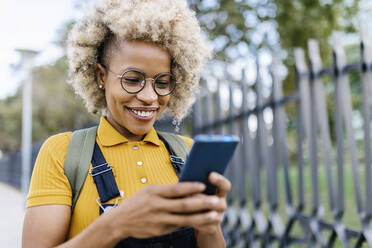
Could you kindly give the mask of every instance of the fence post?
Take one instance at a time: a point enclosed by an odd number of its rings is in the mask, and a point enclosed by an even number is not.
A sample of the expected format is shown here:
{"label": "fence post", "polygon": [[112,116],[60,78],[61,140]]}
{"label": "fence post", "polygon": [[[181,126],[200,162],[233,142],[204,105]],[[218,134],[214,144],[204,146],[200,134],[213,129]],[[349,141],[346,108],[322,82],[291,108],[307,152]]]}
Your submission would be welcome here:
{"label": "fence post", "polygon": [[342,223],[342,218],[344,210],[344,161],[343,132],[342,107],[343,95],[342,86],[345,82],[347,75],[343,75],[343,68],[346,63],[346,58],[342,47],[340,43],[336,34],[334,34],[333,54],[334,64],[334,70],[335,92],[334,94],[335,108],[334,112],[335,116],[336,147],[337,151],[337,180],[338,188],[336,198],[337,203],[332,210],[333,215],[335,224],[335,227],[329,242],[332,246],[337,234],[337,235],[346,248],[350,246],[345,232],[345,228],[338,223]]}
{"label": "fence post", "polygon": [[201,100],[200,94],[198,94],[194,97],[196,98],[195,103],[193,106],[192,123],[192,135],[194,136],[199,133],[200,133],[200,129],[202,125],[200,118],[201,114],[200,102]]}
{"label": "fence post", "polygon": [[316,162],[311,155],[314,153],[311,148],[311,144],[310,140],[311,134],[311,111],[309,77],[310,73],[305,61],[305,54],[303,48],[296,48],[294,51],[295,58],[296,80],[297,89],[299,97],[296,103],[297,136],[297,140],[298,148],[297,152],[298,168],[298,179],[297,183],[298,189],[298,203],[295,215],[294,217],[290,219],[286,232],[288,236],[294,223],[298,219],[304,232],[308,247],[312,247],[311,237],[308,223],[301,217],[305,205],[304,174],[304,162],[303,145],[305,137],[307,137],[307,142],[309,145],[309,154],[310,166]]}
{"label": "fence post", "polygon": [[[257,58],[256,67],[257,65],[256,81],[255,86],[257,101],[256,107],[257,123],[257,137],[256,135],[257,149],[258,149],[257,154],[259,156],[258,173],[259,173],[258,177],[260,177],[261,168],[262,169],[266,170],[267,198],[271,208],[272,202],[276,201],[274,193],[272,178],[271,164],[269,161],[269,156],[271,156],[267,144],[267,132],[266,127],[263,116],[263,110],[264,100],[262,94],[262,83],[260,73],[260,66]],[[257,227],[263,238],[263,244],[264,246],[269,244],[269,225],[266,220],[265,216],[261,212],[256,209],[255,220],[261,225]]]}
{"label": "fence post", "polygon": [[301,212],[305,206],[304,189],[304,167],[303,146],[303,141],[306,136],[308,140],[310,136],[310,124],[311,118],[310,99],[309,72],[307,66],[305,62],[305,55],[303,49],[299,48],[294,49],[296,73],[297,89],[299,93],[299,96],[296,107],[297,129],[298,155],[298,198],[299,200],[297,209]]}
{"label": "fence post", "polygon": [[[205,124],[209,126],[211,126],[213,123],[212,115],[213,111],[211,111],[215,108],[213,108],[212,99],[211,93],[208,87],[207,83],[206,83],[204,88],[206,92],[205,97],[206,98],[205,101],[204,111],[203,115],[205,116]],[[211,134],[213,133],[213,129],[211,128],[204,133],[207,133]]]}
{"label": "fence post", "polygon": [[372,51],[371,38],[367,34],[367,26],[362,24],[361,29],[361,68],[360,66],[362,77],[362,97],[363,119],[364,141],[364,147],[365,181],[366,185],[365,186],[366,198],[365,207],[366,217],[371,218],[372,212],[372,183],[371,172],[372,174],[371,165],[371,140],[370,128],[371,122],[370,109],[372,101],[371,102],[370,98],[372,91],[371,83],[372,75]]}
{"label": "fence post", "polygon": [[335,36],[334,43],[334,56],[336,71],[337,75],[336,80],[337,87],[339,87],[339,95],[340,99],[339,102],[341,105],[341,111],[344,118],[345,127],[347,140],[350,154],[354,184],[355,194],[358,212],[362,222],[363,208],[363,203],[361,193],[360,181],[359,170],[359,162],[358,162],[356,146],[352,124],[352,104],[350,86],[348,76],[344,71],[346,63],[346,58],[344,50],[336,34]]}
{"label": "fence post", "polygon": [[[217,84],[217,90],[215,95],[216,99],[216,118],[215,118],[217,121],[221,121],[223,117],[222,116],[221,99],[220,93],[221,83],[221,79],[218,79]],[[218,134],[222,134],[223,132],[223,125],[221,125],[216,127],[216,131]]]}
{"label": "fence post", "polygon": [[[249,193],[246,191],[247,183],[247,179],[254,174],[253,172],[257,165],[256,158],[254,155],[254,146],[252,138],[250,136],[250,132],[248,126],[248,117],[250,116],[244,114],[248,111],[247,95],[248,91],[248,86],[245,79],[246,79],[245,68],[242,71],[242,80],[241,84],[242,100],[241,112],[244,113],[240,121],[241,134],[242,138],[242,144],[240,145],[242,162],[241,166],[244,166],[242,174],[243,180],[243,195],[240,200],[239,219],[240,229],[243,237],[237,245],[239,247],[245,247],[251,243],[253,239],[252,237],[253,232],[251,229],[253,224],[251,216],[248,211],[246,207],[247,197]],[[250,186],[251,184],[252,199],[255,199],[253,186],[252,182],[248,182]]]}
{"label": "fence post", "polygon": [[[281,159],[282,164],[283,168],[283,172],[285,188],[286,202],[287,210],[293,213],[292,206],[292,198],[288,167],[289,165],[289,161],[287,151],[287,145],[285,135],[286,134],[285,127],[285,120],[284,107],[279,104],[279,100],[283,98],[282,82],[278,74],[278,63],[274,57],[273,61],[270,67],[270,72],[272,79],[272,97],[273,103],[272,107],[273,117],[273,122],[272,133],[273,137],[272,152],[273,150],[272,161],[273,177],[274,187],[278,189],[277,177],[278,177],[279,160]],[[271,221],[275,234],[280,238],[281,242],[285,242],[285,240],[282,240],[285,229],[281,218],[277,212],[278,202],[275,202],[274,210],[271,216]],[[275,194],[278,195],[278,190],[276,190]]]}
{"label": "fence post", "polygon": [[[318,170],[317,136],[318,130],[317,121],[318,123],[318,116],[319,106],[317,106],[319,99],[320,98],[323,100],[324,95],[324,91],[322,82],[320,78],[320,73],[322,66],[320,57],[319,52],[319,46],[317,40],[309,40],[308,45],[309,54],[311,67],[312,78],[311,91],[311,132],[309,137],[310,159],[311,170],[312,188],[312,212],[310,228],[317,242],[323,246],[326,246],[326,241],[322,233],[321,234],[320,220],[322,217],[322,207],[319,202],[319,193]],[[318,98],[320,88],[321,97],[319,97]],[[328,121],[328,118],[320,121]]]}

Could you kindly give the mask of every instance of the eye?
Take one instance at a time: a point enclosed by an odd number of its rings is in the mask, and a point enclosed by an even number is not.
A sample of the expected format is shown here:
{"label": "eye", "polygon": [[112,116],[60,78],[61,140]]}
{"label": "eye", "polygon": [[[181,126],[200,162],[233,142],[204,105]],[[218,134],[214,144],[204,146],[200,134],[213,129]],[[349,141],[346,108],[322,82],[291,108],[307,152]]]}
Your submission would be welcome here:
{"label": "eye", "polygon": [[140,83],[144,80],[144,76],[140,73],[136,71],[130,71],[132,70],[125,72],[123,76],[122,77],[122,82],[129,85],[135,85],[142,84]]}
{"label": "eye", "polygon": [[156,88],[163,89],[169,88],[170,82],[165,80],[156,80],[155,85]]}
{"label": "eye", "polygon": [[138,77],[123,77],[123,81],[126,83],[131,84],[137,84],[141,83],[143,79]]}

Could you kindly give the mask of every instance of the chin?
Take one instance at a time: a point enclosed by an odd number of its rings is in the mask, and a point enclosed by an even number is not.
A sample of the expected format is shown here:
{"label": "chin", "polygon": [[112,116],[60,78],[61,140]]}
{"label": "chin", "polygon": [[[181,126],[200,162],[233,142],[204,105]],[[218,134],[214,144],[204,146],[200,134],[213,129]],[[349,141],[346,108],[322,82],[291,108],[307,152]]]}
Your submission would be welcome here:
{"label": "chin", "polygon": [[148,127],[138,128],[136,128],[132,130],[130,130],[131,133],[138,136],[143,136],[145,135],[151,130],[152,126]]}

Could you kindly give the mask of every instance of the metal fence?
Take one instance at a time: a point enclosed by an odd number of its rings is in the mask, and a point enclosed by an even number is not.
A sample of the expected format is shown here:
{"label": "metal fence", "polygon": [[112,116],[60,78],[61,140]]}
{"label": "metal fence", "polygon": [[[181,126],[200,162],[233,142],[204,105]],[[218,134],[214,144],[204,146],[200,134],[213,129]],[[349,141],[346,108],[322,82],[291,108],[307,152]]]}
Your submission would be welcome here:
{"label": "metal fence", "polygon": [[[217,90],[213,92],[204,87],[194,107],[193,116],[193,133],[226,133],[239,135],[242,141],[226,173],[233,186],[228,199],[229,207],[224,219],[224,234],[230,247],[372,247],[372,231],[370,227],[372,208],[371,156],[370,138],[371,119],[370,115],[372,90],[372,42],[363,34],[360,45],[360,59],[357,63],[347,64],[344,48],[338,39],[334,39],[333,52],[333,65],[328,68],[323,68],[317,41],[313,40],[308,41],[309,68],[305,60],[305,52],[301,49],[295,49],[296,79],[296,90],[292,95],[284,96],[277,66],[272,65],[269,70],[271,74],[270,96],[265,98],[265,84],[261,77],[261,68],[257,67],[257,76],[253,85],[245,80],[244,72],[241,80],[235,81],[227,75],[218,81]],[[229,97],[227,103],[220,100],[227,90]],[[353,92],[350,87],[349,77],[353,78]],[[237,96],[242,99],[239,104],[235,104]],[[354,99],[361,104],[353,103]]]}
{"label": "metal fence", "polygon": [[[372,44],[363,34],[360,45],[360,62],[347,64],[344,49],[337,39],[334,43],[333,50],[334,65],[323,69],[320,57],[318,43],[313,40],[309,41],[308,51],[310,67],[307,67],[304,50],[295,49],[296,73],[296,90],[292,95],[283,96],[282,84],[278,67],[274,64],[270,67],[270,84],[261,78],[263,69],[257,66],[257,76],[254,83],[246,82],[244,72],[239,82],[228,77],[220,79],[215,92],[203,89],[194,107],[192,118],[193,134],[202,133],[227,133],[240,135],[242,141],[226,174],[234,185],[228,198],[229,206],[223,225],[228,247],[362,247],[366,245],[372,248],[372,232],[370,225],[372,213],[371,149],[370,140],[371,116],[370,118],[372,85]],[[0,161],[0,180],[19,188],[21,175],[21,160],[19,152],[12,155],[6,155]],[[356,74],[359,78],[360,91],[351,91],[349,77]],[[158,124],[164,130],[175,131],[167,119]],[[356,97],[360,97],[360,109],[356,108],[352,101]],[[39,143],[33,149],[33,162],[40,147]],[[355,122],[363,123],[360,131],[355,126]],[[228,103],[223,102],[223,93],[228,96]],[[333,95],[333,101],[327,102],[329,95]],[[332,114],[327,111],[333,109]],[[241,101],[235,101],[238,97]]]}
{"label": "metal fence", "polygon": [[[20,150],[16,152],[11,154],[5,154],[0,160],[0,181],[10,185],[16,188],[21,189],[22,172],[22,156]],[[163,116],[165,117],[155,122],[155,126],[156,130],[171,132],[175,132],[175,128],[172,124],[172,118],[168,116]],[[32,172],[34,164],[36,160],[39,151],[43,142],[44,141],[33,144],[32,148],[31,157],[31,164],[32,168],[29,170]],[[181,123],[179,127],[181,133],[182,131],[183,123]],[[94,122],[89,125],[94,126]]]}
{"label": "metal fence", "polygon": [[[5,154],[0,160],[0,182],[3,182],[17,188],[21,189],[22,171],[22,159],[21,152],[20,150],[16,152],[11,154]],[[42,143],[37,143],[32,146],[31,159],[32,157],[32,168],[29,170],[32,171],[34,163],[36,159],[37,155]]]}

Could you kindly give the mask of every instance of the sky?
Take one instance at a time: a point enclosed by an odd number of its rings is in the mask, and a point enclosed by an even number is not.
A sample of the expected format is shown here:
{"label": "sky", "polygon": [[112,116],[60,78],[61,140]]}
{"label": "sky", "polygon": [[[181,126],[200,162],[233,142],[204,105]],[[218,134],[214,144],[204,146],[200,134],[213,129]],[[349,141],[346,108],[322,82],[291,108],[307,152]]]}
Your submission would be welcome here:
{"label": "sky", "polygon": [[14,65],[19,62],[19,55],[16,49],[29,49],[41,51],[35,62],[37,66],[43,64],[53,61],[61,55],[61,51],[52,43],[56,38],[57,31],[63,24],[72,19],[76,18],[77,12],[74,6],[74,0],[16,0],[0,0],[1,4],[0,13],[0,28],[1,32],[0,47],[0,98],[13,94],[19,85],[20,78],[16,74],[11,68],[12,63]]}
{"label": "sky", "polygon": [[[83,11],[75,9],[74,5],[78,0],[20,0],[0,0],[1,5],[0,12],[0,28],[1,32],[0,47],[0,99],[10,95],[14,94],[20,83],[21,78],[20,73],[13,70],[11,65],[15,65],[19,63],[19,53],[14,50],[19,49],[31,49],[40,51],[34,65],[41,65],[53,61],[63,53],[53,43],[56,39],[57,30],[61,28],[63,24],[72,19],[77,19]],[[372,35],[372,0],[362,0],[361,9],[366,10],[359,15],[359,19],[364,22],[371,23],[368,25]],[[84,3],[85,1],[79,0]]]}

